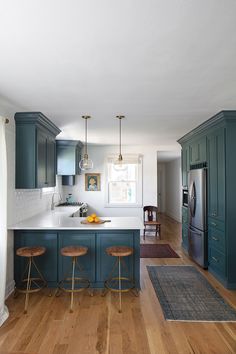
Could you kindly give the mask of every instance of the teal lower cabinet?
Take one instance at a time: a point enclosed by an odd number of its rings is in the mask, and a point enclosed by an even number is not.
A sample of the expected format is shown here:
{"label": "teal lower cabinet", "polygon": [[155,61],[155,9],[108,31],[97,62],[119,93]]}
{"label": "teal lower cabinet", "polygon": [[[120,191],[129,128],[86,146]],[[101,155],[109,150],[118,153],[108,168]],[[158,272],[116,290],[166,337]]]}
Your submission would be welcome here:
{"label": "teal lower cabinet", "polygon": [[182,246],[187,252],[188,250],[188,227],[184,226],[182,226]]}
{"label": "teal lower cabinet", "polygon": [[128,231],[124,232],[113,232],[115,233],[107,232],[99,233],[97,236],[97,282],[102,284],[109,277],[114,264],[117,258],[107,255],[106,250],[107,247],[115,246],[119,246],[123,245],[134,248],[134,254],[131,256],[123,257],[125,264],[122,268],[122,276],[129,277],[136,280],[136,287],[139,288],[140,287],[139,280],[139,256],[140,258],[139,249],[139,244],[135,242],[137,240],[139,243],[139,237],[134,235],[133,231],[129,232]]}
{"label": "teal lower cabinet", "polygon": [[60,280],[66,277],[71,269],[72,257],[68,257],[60,255],[60,249],[67,246],[80,246],[87,247],[88,251],[86,255],[78,257],[78,262],[82,269],[82,276],[88,278],[91,282],[95,282],[96,278],[95,267],[96,252],[95,245],[96,238],[94,233],[90,233],[79,231],[81,232],[71,231],[59,232],[59,251],[58,266],[59,278]]}
{"label": "teal lower cabinet", "polygon": [[[104,281],[108,278],[116,258],[106,254],[106,247],[123,245],[134,248],[134,254],[128,257],[124,257],[126,268],[123,275],[135,280],[136,288],[140,289],[140,230],[134,230],[101,231],[65,230],[42,231],[34,230],[16,230],[14,233],[14,242],[15,254],[18,247],[33,246],[43,246],[47,249],[43,256],[35,257],[35,260],[40,270],[47,281],[49,287],[56,287],[59,281],[63,279],[71,270],[71,257],[62,256],[60,252],[61,248],[72,245],[78,245],[88,247],[88,253],[84,256],[79,257],[78,260],[83,270],[83,276],[88,278],[91,282],[91,286],[95,288],[104,288]],[[16,285],[20,283],[23,274],[27,259],[15,255],[14,274]]]}
{"label": "teal lower cabinet", "polygon": [[188,250],[188,208],[186,207],[182,207],[182,246],[187,252]]}
{"label": "teal lower cabinet", "polygon": [[[29,246],[31,247],[36,246],[41,246],[46,248],[46,252],[41,256],[35,257],[35,262],[39,269],[46,279],[49,287],[56,287],[58,280],[58,270],[57,272],[58,258],[57,248],[58,242],[57,233],[55,232],[27,231],[15,231],[15,236],[14,243],[15,253],[17,248]],[[14,263],[14,277],[17,286],[21,280],[26,266],[27,258],[15,255]]]}
{"label": "teal lower cabinet", "polygon": [[224,283],[226,284],[226,259],[225,254],[224,254],[215,248],[211,245],[209,245],[208,250],[208,261],[209,265],[208,267],[210,272],[211,272]]}

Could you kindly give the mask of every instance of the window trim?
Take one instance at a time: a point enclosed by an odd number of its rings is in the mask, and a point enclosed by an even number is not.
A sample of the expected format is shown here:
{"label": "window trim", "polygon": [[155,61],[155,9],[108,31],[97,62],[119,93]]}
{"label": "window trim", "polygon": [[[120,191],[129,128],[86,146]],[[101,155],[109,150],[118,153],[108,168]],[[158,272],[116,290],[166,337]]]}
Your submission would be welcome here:
{"label": "window trim", "polygon": [[137,202],[135,203],[109,203],[109,194],[108,167],[109,161],[113,160],[118,157],[116,155],[108,156],[105,163],[105,202],[104,207],[107,208],[139,208],[143,207],[143,156],[139,154],[138,155],[130,154],[125,154],[127,155],[123,155],[124,161],[127,157],[127,159],[137,159]]}

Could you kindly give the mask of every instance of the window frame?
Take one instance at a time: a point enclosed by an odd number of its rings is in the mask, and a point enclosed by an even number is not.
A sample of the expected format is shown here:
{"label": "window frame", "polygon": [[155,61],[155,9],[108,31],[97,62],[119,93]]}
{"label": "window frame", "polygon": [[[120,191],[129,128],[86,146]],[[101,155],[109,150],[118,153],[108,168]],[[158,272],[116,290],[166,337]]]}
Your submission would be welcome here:
{"label": "window frame", "polygon": [[127,159],[137,159],[137,199],[136,197],[137,201],[136,203],[110,203],[109,200],[109,166],[108,166],[110,162],[109,161],[113,160],[113,161],[118,157],[116,156],[108,156],[105,162],[105,208],[139,208],[143,206],[143,156],[141,155],[131,155],[125,154],[127,155],[123,155],[124,162]]}

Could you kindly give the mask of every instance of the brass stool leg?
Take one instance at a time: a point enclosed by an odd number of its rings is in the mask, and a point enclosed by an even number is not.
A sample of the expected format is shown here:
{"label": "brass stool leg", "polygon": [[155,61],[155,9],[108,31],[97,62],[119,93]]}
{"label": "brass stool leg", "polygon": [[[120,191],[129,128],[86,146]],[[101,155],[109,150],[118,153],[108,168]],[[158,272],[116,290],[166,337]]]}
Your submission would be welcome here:
{"label": "brass stool leg", "polygon": [[118,274],[119,280],[119,313],[123,312],[122,311],[121,306],[121,263],[120,256],[118,257],[119,271],[119,276]]}
{"label": "brass stool leg", "polygon": [[75,271],[76,257],[73,257],[72,264],[72,285],[71,298],[70,309],[70,313],[74,312],[73,311],[73,307],[74,293],[74,286],[75,280],[74,282]]}
{"label": "brass stool leg", "polygon": [[32,261],[32,257],[30,257],[28,264],[28,270],[27,285],[26,294],[25,301],[24,314],[28,313],[27,312],[29,298],[30,282],[31,267]]}

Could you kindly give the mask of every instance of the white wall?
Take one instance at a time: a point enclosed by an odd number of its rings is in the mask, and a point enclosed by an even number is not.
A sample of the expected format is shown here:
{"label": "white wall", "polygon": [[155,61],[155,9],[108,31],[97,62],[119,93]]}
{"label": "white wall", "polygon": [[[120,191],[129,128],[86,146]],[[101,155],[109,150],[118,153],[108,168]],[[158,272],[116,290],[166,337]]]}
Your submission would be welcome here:
{"label": "white wall", "polygon": [[[52,193],[44,194],[39,190],[15,190],[15,132],[14,115],[16,111],[25,111],[24,108],[16,106],[4,98],[0,97],[0,115],[9,119],[11,121],[6,126],[7,163],[8,185],[8,225],[11,225],[45,210],[50,208],[51,197]],[[7,273],[6,296],[14,289],[13,266],[13,258],[14,254],[13,247],[13,232],[8,230],[8,243],[7,266]]]}
{"label": "white wall", "polygon": [[181,222],[181,158],[177,158],[165,164],[166,167],[165,172],[165,176],[166,182],[165,186],[166,190],[166,214],[174,219],[179,222]]}
{"label": "white wall", "polygon": [[165,163],[157,162],[157,166],[158,182],[158,211],[161,212],[165,213],[166,209],[166,180],[165,176],[166,172],[166,165]]}
{"label": "white wall", "polygon": [[[142,217],[142,208],[109,208],[105,207],[105,190],[106,186],[105,181],[105,160],[108,155],[119,152],[117,146],[98,146],[89,146],[89,157],[94,161],[94,169],[88,172],[101,173],[101,191],[92,192],[90,191],[85,191],[85,174],[76,177],[76,185],[72,187],[62,186],[64,199],[68,193],[72,193],[75,200],[86,202],[89,204],[89,212],[95,212],[101,216],[137,216]],[[123,146],[123,153],[134,153],[143,155],[143,205],[157,205],[157,167],[156,160],[157,158],[156,147],[152,146],[138,146]]]}

